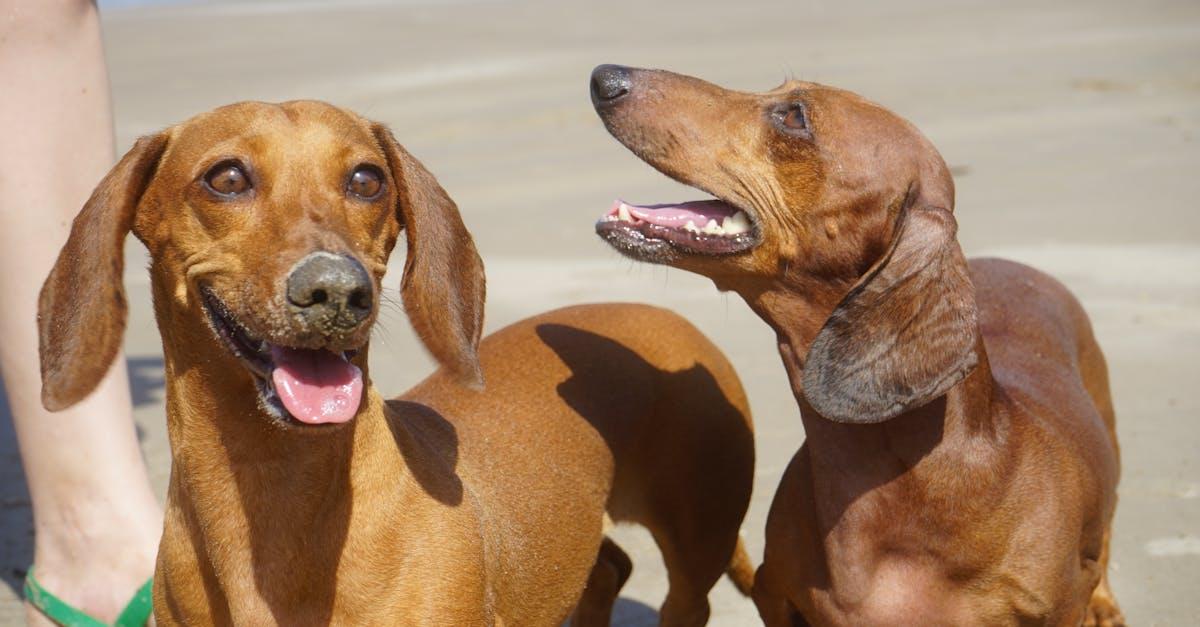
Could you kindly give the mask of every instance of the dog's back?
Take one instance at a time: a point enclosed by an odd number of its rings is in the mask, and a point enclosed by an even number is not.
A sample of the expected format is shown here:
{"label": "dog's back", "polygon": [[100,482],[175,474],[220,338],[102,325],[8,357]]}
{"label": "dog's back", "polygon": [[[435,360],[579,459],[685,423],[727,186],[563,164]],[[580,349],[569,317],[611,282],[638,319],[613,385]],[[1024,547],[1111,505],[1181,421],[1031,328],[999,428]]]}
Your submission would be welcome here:
{"label": "dog's back", "polygon": [[[1026,265],[999,259],[976,259],[970,264],[979,310],[980,327],[997,390],[996,399],[1007,411],[1023,415],[1013,426],[1036,432],[1020,441],[1042,443],[1017,453],[1018,463],[1026,467],[1021,476],[1058,476],[1064,480],[1023,486],[1019,498],[1040,506],[1027,508],[1040,517],[1076,524],[1047,524],[1039,531],[1025,526],[1030,536],[1021,541],[1030,556],[1014,558],[1016,567],[1040,570],[1061,562],[1030,557],[1046,553],[1081,551],[1077,562],[1084,577],[1051,579],[1064,585],[1077,587],[1058,591],[1063,597],[1079,599],[1077,607],[1087,606],[1088,620],[1097,620],[1106,611],[1119,616],[1106,580],[1110,526],[1116,503],[1115,487],[1119,476],[1119,457],[1106,364],[1087,316],[1077,299],[1059,281]],[[1073,556],[1064,555],[1067,564]]]}
{"label": "dog's back", "polygon": [[[687,321],[667,310],[641,305],[611,304],[568,307],[520,321],[485,338],[479,352],[487,387],[480,393],[463,393],[450,374],[440,370],[405,394],[402,402],[435,409],[453,428],[457,441],[456,465],[467,495],[483,503],[480,525],[489,559],[497,560],[506,576],[488,583],[500,590],[498,616],[554,616],[561,608],[539,607],[544,599],[559,599],[562,594],[522,595],[503,591],[581,588],[588,575],[582,555],[595,555],[602,535],[603,513],[647,526],[663,549],[668,568],[683,578],[696,578],[694,589],[672,592],[701,598],[730,563],[737,541],[737,530],[748,503],[753,476],[753,442],[748,403],[734,370],[721,352]],[[503,391],[521,385],[526,393],[519,399]],[[707,546],[682,544],[699,537],[708,537]],[[705,497],[713,493],[725,495],[718,501]],[[609,476],[608,485],[594,479]]]}
{"label": "dog's back", "polygon": [[[981,330],[994,376],[1004,390],[1040,407],[1070,409],[1034,412],[1059,429],[1070,431],[1073,437],[1102,438],[1107,444],[1087,450],[1111,450],[1116,459],[1115,423],[1105,360],[1095,338],[1087,315],[1074,295],[1057,280],[1031,267],[1004,259],[984,258],[970,261],[971,277],[976,289]],[[1056,376],[1047,376],[1048,368]]]}

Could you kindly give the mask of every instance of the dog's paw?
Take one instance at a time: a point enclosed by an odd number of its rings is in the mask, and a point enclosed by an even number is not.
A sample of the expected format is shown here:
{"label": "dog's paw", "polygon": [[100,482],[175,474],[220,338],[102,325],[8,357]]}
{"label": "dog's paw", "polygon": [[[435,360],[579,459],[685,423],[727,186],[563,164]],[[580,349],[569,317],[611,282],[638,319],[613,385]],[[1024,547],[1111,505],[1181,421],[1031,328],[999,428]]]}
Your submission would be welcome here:
{"label": "dog's paw", "polygon": [[1093,595],[1087,608],[1083,623],[1083,627],[1125,627],[1126,623],[1123,615],[1110,592],[1101,588],[1097,588]]}

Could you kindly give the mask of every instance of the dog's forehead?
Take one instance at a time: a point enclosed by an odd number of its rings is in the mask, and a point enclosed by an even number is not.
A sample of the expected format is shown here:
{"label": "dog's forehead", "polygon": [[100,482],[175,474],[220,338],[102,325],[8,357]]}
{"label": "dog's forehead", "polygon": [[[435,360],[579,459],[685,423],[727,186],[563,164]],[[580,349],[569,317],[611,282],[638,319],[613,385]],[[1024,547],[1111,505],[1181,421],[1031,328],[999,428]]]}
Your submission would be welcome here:
{"label": "dog's forehead", "polygon": [[880,122],[887,120],[891,123],[897,122],[898,118],[887,109],[851,91],[819,83],[790,79],[773,89],[758,95],[771,103],[784,99],[795,99],[803,102],[807,108],[810,120],[819,125],[830,124],[842,124],[854,126],[868,119]]}
{"label": "dog's forehead", "polygon": [[877,140],[887,137],[891,140],[900,140],[910,134],[909,124],[902,118],[888,109],[852,91],[823,84],[804,81],[790,80],[779,87],[764,94],[769,99],[794,96],[805,104],[810,121],[817,129],[835,133],[839,140],[859,139],[861,143],[872,144]]}
{"label": "dog's forehead", "polygon": [[352,113],[329,104],[317,101],[292,101],[283,103],[243,102],[225,106],[196,116],[180,124],[173,130],[170,152],[185,159],[200,160],[210,154],[231,156],[243,152],[266,152],[303,158],[321,154],[348,154],[360,159],[372,156],[382,156],[382,152],[370,129],[369,122]]}

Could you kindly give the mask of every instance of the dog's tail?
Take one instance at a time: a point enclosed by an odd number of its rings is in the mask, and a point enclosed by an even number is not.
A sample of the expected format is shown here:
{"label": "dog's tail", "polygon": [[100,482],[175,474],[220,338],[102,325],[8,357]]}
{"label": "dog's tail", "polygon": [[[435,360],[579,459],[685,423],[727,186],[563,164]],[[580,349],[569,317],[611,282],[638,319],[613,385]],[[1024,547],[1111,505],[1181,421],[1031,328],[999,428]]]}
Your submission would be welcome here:
{"label": "dog's tail", "polygon": [[736,543],[732,558],[726,570],[726,574],[737,589],[745,596],[750,596],[754,581],[755,569],[745,549],[743,539],[739,536]]}

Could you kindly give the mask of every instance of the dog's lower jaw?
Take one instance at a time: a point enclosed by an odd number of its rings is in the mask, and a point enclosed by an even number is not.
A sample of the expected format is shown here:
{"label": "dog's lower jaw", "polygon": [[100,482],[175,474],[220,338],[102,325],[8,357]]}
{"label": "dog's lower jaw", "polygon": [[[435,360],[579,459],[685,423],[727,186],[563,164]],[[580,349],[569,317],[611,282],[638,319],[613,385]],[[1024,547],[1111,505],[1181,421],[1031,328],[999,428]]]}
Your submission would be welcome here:
{"label": "dog's lower jaw", "polygon": [[605,222],[601,222],[596,225],[597,234],[620,253],[634,260],[663,265],[670,265],[678,258],[679,254],[667,241],[648,238],[641,232],[620,230]]}

